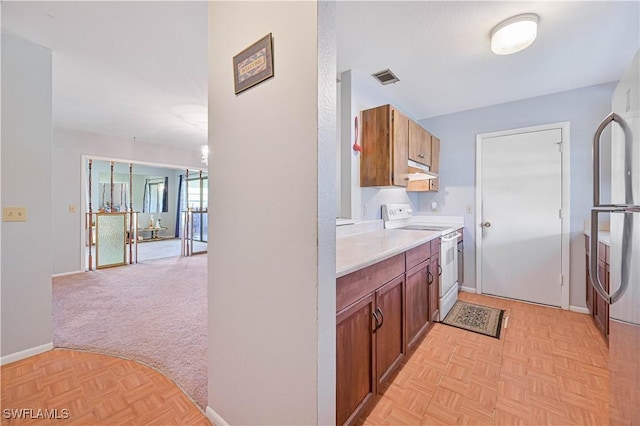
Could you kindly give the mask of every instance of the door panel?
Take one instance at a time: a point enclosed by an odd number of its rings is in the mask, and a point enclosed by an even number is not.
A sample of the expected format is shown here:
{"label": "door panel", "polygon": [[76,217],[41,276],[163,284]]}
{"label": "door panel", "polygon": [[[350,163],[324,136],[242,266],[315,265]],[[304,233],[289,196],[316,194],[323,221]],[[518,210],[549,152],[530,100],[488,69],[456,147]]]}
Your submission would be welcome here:
{"label": "door panel", "polygon": [[561,141],[561,128],[482,139],[482,155],[482,223],[490,222],[490,226],[480,229],[482,245],[482,292],[490,294],[556,306],[561,305],[561,284],[562,224],[560,213],[562,202],[562,158],[559,145]]}
{"label": "door panel", "polygon": [[393,152],[392,156],[393,160],[393,184],[399,186],[407,186],[408,182],[408,157],[409,123],[409,119],[405,116],[396,110],[393,110],[393,130],[394,134],[393,143]]}
{"label": "door panel", "polygon": [[412,348],[418,341],[417,337],[421,335],[429,323],[429,291],[430,287],[428,283],[428,261],[427,261],[407,272],[406,277],[406,339],[408,343],[408,347]]}
{"label": "door panel", "polygon": [[387,284],[376,292],[377,308],[381,323],[376,331],[376,367],[378,383],[383,383],[394,369],[404,353],[403,316],[404,274],[398,278]]}
{"label": "door panel", "polygon": [[413,121],[409,119],[409,159],[428,166],[431,166],[431,135],[419,125]]}
{"label": "door panel", "polygon": [[440,263],[440,256],[432,256],[429,269],[433,277],[429,286],[429,315],[432,322],[438,321],[439,317],[439,307],[441,270]]}
{"label": "door panel", "polygon": [[336,422],[340,425],[344,424],[357,409],[366,403],[375,391],[374,369],[375,355],[374,349],[375,341],[375,336],[372,332],[372,322],[374,307],[374,295],[370,294],[337,314],[336,345],[336,404]]}

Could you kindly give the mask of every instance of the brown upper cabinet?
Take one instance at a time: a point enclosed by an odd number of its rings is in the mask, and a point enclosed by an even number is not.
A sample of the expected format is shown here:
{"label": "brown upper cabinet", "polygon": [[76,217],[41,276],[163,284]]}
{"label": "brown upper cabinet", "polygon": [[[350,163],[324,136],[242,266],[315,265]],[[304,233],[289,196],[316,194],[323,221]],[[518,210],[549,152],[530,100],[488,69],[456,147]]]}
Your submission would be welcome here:
{"label": "brown upper cabinet", "polygon": [[409,160],[428,166],[432,172],[438,173],[439,164],[440,140],[389,104],[362,111],[362,147],[360,175],[361,187],[403,186],[409,191],[438,191],[437,179],[409,182],[408,174],[412,171],[420,171],[409,167]]}
{"label": "brown upper cabinet", "polygon": [[[440,139],[432,135],[431,136],[431,156],[432,160],[430,166],[430,170],[435,173],[439,174],[439,167],[440,145]],[[432,179],[427,181],[429,184],[429,191],[437,192],[439,189],[439,178],[437,179]]]}
{"label": "brown upper cabinet", "polygon": [[426,130],[413,121],[409,121],[409,159],[421,164],[428,166],[431,166],[431,141],[432,135]]}
{"label": "brown upper cabinet", "polygon": [[408,160],[409,119],[404,115],[389,105],[362,111],[362,149],[360,177],[362,187],[381,186],[407,186],[408,178]]}

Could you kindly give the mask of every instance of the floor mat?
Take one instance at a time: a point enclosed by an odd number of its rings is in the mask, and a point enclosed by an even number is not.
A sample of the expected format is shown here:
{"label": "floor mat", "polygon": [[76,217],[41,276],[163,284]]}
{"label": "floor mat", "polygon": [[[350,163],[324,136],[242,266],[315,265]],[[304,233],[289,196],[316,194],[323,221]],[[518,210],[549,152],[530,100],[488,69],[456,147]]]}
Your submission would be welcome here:
{"label": "floor mat", "polygon": [[445,318],[441,323],[499,339],[505,310],[469,303],[458,299]]}

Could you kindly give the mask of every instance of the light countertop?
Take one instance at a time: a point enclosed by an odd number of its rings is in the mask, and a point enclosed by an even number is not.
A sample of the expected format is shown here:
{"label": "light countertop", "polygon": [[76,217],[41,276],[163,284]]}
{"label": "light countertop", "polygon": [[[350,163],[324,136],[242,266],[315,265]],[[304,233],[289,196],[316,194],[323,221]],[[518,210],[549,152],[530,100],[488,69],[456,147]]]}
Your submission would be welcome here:
{"label": "light countertop", "polygon": [[[599,231],[598,234],[598,241],[608,246],[610,246],[611,245],[610,240],[610,231]],[[586,229],[585,228],[584,233],[585,235],[590,237],[590,230]]]}
{"label": "light countertop", "polygon": [[336,238],[336,277],[338,278],[391,257],[439,237],[443,233],[439,231],[417,231],[386,229],[382,229],[374,231]]}

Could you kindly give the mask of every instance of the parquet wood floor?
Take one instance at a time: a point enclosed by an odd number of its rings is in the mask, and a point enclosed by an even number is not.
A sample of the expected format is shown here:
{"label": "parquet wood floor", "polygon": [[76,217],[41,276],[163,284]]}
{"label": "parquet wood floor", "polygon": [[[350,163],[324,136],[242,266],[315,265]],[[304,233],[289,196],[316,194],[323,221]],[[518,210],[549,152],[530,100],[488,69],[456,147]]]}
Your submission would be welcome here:
{"label": "parquet wood floor", "polygon": [[460,293],[460,299],[506,310],[507,328],[502,330],[501,338],[497,339],[440,324],[436,324],[406,361],[371,411],[359,419],[357,423],[369,425],[609,425],[609,371],[607,367],[608,349],[590,317],[582,314],[476,294]]}
{"label": "parquet wood floor", "polygon": [[[115,425],[119,424],[134,425],[212,425],[198,407],[171,381],[159,372],[134,361],[100,354],[61,349],[55,349],[42,354],[2,366],[0,370],[1,388],[0,399],[1,425]],[[16,410],[21,410],[22,419],[15,418]],[[48,410],[47,414],[38,410]]]}

